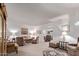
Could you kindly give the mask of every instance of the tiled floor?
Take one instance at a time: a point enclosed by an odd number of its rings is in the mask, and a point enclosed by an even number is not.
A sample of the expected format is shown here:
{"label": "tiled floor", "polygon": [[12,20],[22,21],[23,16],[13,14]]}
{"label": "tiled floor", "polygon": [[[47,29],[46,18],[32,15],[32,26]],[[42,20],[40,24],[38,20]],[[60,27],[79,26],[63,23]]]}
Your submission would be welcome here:
{"label": "tiled floor", "polygon": [[[24,46],[19,47],[19,53],[18,54],[14,53],[8,54],[11,56],[43,56],[43,51],[47,49],[53,50],[52,49],[54,48],[49,48],[49,43],[47,42],[41,41],[40,40],[38,44],[33,44],[29,43],[24,45]],[[64,51],[61,52],[66,53]]]}

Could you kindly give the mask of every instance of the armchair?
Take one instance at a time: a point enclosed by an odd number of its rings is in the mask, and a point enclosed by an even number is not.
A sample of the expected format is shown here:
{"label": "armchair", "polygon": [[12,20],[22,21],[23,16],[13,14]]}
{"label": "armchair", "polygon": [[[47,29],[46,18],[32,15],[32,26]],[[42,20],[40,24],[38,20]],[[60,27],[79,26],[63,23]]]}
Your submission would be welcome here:
{"label": "armchair", "polygon": [[18,45],[16,43],[12,43],[8,42],[7,45],[7,53],[11,53],[14,52],[18,53]]}
{"label": "armchair", "polygon": [[44,36],[45,43],[46,42],[48,42],[52,40],[52,39],[51,35],[48,35]]}
{"label": "armchair", "polygon": [[39,39],[39,37],[35,37],[37,38],[32,40],[32,44],[37,44]]}
{"label": "armchair", "polygon": [[23,37],[16,37],[16,42],[19,46],[23,46],[24,45],[24,41]]}

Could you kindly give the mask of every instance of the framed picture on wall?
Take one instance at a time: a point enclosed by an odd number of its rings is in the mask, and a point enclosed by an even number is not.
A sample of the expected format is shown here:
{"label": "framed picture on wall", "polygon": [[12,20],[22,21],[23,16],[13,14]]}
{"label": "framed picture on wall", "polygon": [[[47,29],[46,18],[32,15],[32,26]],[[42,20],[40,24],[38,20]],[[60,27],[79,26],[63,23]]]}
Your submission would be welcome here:
{"label": "framed picture on wall", "polygon": [[26,28],[21,28],[21,34],[28,34],[28,29]]}

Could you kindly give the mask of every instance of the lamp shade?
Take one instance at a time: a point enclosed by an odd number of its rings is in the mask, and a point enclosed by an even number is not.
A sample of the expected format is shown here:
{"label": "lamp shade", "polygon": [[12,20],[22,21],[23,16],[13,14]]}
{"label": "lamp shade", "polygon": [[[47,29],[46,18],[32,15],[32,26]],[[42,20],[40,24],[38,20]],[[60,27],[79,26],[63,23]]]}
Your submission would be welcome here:
{"label": "lamp shade", "polygon": [[69,31],[69,25],[63,25],[62,27],[62,31],[66,32]]}
{"label": "lamp shade", "polygon": [[63,31],[68,31],[68,27],[66,25],[64,28],[63,26]]}
{"label": "lamp shade", "polygon": [[67,32],[62,32],[62,35],[67,35]]}

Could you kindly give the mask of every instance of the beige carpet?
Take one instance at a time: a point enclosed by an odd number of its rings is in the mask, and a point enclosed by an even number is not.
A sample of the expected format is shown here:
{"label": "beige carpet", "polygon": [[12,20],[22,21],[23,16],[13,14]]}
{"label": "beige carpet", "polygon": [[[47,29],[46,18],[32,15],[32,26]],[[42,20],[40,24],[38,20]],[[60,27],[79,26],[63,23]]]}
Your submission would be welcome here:
{"label": "beige carpet", "polygon": [[[38,44],[33,44],[29,43],[24,45],[24,46],[19,47],[19,53],[18,54],[14,53],[9,54],[9,56],[43,56],[43,51],[49,49],[49,50],[53,50],[53,48],[49,48],[49,43],[47,42],[41,41],[40,40]],[[63,53],[66,54],[65,51],[59,50]]]}

